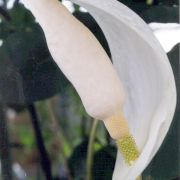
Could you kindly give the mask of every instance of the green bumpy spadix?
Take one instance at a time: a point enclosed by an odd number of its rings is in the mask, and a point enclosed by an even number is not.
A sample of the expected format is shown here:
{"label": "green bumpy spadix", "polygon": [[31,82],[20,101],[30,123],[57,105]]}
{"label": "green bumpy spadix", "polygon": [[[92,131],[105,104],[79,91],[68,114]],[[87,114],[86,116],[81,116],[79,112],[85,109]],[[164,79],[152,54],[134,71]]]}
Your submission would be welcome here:
{"label": "green bumpy spadix", "polygon": [[117,145],[120,152],[121,152],[126,163],[131,166],[132,165],[133,165],[136,160],[137,160],[139,156],[139,152],[134,139],[131,135],[128,135],[121,138],[122,139],[117,140]]}

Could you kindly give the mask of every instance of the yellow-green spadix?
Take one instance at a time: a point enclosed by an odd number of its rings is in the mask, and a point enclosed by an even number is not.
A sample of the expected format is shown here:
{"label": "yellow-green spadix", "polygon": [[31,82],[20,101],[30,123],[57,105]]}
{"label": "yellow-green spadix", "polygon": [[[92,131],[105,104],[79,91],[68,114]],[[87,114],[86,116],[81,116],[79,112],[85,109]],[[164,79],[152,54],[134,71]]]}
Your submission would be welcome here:
{"label": "yellow-green spadix", "polygon": [[[136,159],[138,154],[134,141],[130,135],[131,132],[141,153],[134,165],[130,166],[122,160],[122,153],[118,153],[113,179],[116,180],[133,180],[141,173],[151,160],[159,148],[168,130],[172,120],[176,103],[176,94],[173,74],[166,55],[148,27],[138,16],[125,6],[115,0],[70,0],[80,5],[87,9],[96,20],[102,29],[108,41],[116,71],[115,71],[106,54],[100,45],[91,33],[79,22],[56,0],[24,0],[24,4],[29,8],[34,15],[44,31],[50,51],[55,61],[77,90],[87,111],[92,117],[103,120],[109,132],[113,138],[123,140],[118,142],[125,159],[130,163]],[[124,142],[130,142],[130,154],[127,155],[126,148],[124,153]],[[131,158],[132,153],[135,154]]]}

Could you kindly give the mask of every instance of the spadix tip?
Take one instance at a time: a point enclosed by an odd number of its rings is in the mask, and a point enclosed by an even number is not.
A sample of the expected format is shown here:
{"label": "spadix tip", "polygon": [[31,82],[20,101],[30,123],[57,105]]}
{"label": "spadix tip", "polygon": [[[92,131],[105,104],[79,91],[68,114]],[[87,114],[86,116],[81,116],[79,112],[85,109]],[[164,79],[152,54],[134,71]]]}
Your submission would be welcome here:
{"label": "spadix tip", "polygon": [[130,135],[126,135],[128,136],[125,136],[118,140],[117,141],[118,150],[121,152],[125,161],[129,166],[133,165],[138,158],[139,156],[139,152],[136,144],[134,138]]}

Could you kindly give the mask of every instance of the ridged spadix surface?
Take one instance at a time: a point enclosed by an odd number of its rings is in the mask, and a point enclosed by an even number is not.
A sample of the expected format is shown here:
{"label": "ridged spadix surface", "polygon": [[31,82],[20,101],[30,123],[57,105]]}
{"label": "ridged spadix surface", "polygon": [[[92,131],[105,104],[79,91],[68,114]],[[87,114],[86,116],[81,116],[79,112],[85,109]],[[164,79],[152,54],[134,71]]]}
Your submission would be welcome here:
{"label": "ridged spadix surface", "polygon": [[[139,158],[134,165],[130,167],[123,162],[120,152],[118,155],[115,169],[113,177],[114,180],[134,180],[144,169],[148,164],[159,148],[170,126],[173,117],[176,101],[176,94],[173,74],[166,55],[148,27],[139,17],[125,6],[114,0],[71,0],[74,2],[86,8],[96,20],[102,29],[108,41],[111,51],[113,62],[126,91],[127,97],[124,107],[124,112],[129,122],[130,129],[136,141],[141,153]],[[59,18],[57,17],[50,17],[51,13],[48,11],[49,7],[45,6],[47,13],[47,20],[43,16],[36,19],[45,23],[43,24],[51,26],[51,18]],[[35,12],[39,2],[43,0],[29,0],[29,2],[34,1],[36,5]],[[56,38],[56,29],[55,27],[54,32],[49,38]],[[59,51],[61,50],[56,48],[51,51]],[[75,42],[74,46],[78,46],[78,42]],[[86,57],[86,53],[81,51],[78,53],[83,53]],[[61,21],[58,26],[62,26]],[[97,82],[97,90],[99,85]],[[37,13],[40,13],[37,8]],[[64,31],[64,36],[67,34]]]}

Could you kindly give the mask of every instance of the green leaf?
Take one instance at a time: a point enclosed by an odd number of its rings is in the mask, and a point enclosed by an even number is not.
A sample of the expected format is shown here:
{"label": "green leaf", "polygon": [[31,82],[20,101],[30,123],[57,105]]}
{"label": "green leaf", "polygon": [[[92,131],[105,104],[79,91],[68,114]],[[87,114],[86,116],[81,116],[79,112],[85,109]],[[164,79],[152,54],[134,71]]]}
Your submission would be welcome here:
{"label": "green leaf", "polygon": [[93,180],[111,180],[114,168],[116,157],[116,148],[111,146],[106,146],[95,154],[94,158],[93,175]]}
{"label": "green leaf", "polygon": [[59,69],[51,57],[46,44],[44,36],[41,30],[37,24],[36,24],[27,30],[29,31],[16,32],[8,36],[3,45],[0,49],[0,95],[2,100],[7,103],[23,104],[27,104],[39,100],[45,99],[63,90],[68,83]]}
{"label": "green leaf", "polygon": [[158,0],[159,3],[165,5],[172,6],[179,5],[179,0]]}
{"label": "green leaf", "polygon": [[18,4],[8,11],[9,14],[11,18],[11,23],[10,21],[11,26],[12,26],[16,27],[16,31],[18,28],[19,30],[21,29],[28,28],[26,27],[30,26],[34,24],[34,18],[31,13],[31,12],[26,9],[23,5],[19,3],[20,4]]}
{"label": "green leaf", "polygon": [[86,172],[86,161],[87,153],[88,139],[84,139],[81,144],[78,145],[74,150],[74,151],[70,157],[68,162],[73,179],[77,180],[81,180],[85,178]]}
{"label": "green leaf", "polygon": [[176,7],[172,7],[161,5],[157,6],[153,6],[149,9],[140,14],[143,19],[148,23],[153,22],[158,22],[165,23],[169,22],[171,23],[175,22],[179,23],[179,7],[175,6]]}
{"label": "green leaf", "polygon": [[147,5],[146,0],[142,1],[143,0],[127,0],[129,1],[125,0],[117,0],[119,1],[127,6],[135,12],[140,15],[140,14],[151,7],[152,6]]}
{"label": "green leaf", "polygon": [[9,10],[7,10],[7,12],[11,18],[10,21],[5,20],[7,19],[2,19],[2,22],[0,24],[0,38],[4,40],[11,34],[15,32],[28,31],[35,23],[34,18],[30,12],[26,10],[22,4],[21,4],[16,5],[16,6]]}
{"label": "green leaf", "polygon": [[23,128],[22,124],[19,128],[18,126],[18,134],[20,138],[20,141],[25,147],[26,148],[30,150],[33,150],[31,149],[35,148],[36,143],[35,142],[33,132],[31,128],[28,128],[24,126]]}

